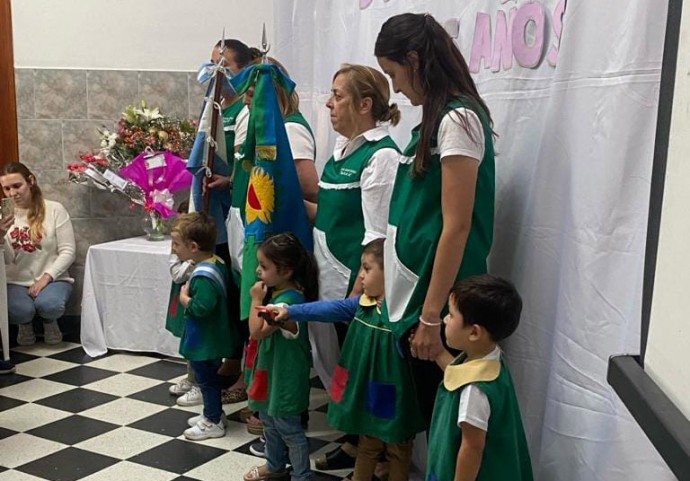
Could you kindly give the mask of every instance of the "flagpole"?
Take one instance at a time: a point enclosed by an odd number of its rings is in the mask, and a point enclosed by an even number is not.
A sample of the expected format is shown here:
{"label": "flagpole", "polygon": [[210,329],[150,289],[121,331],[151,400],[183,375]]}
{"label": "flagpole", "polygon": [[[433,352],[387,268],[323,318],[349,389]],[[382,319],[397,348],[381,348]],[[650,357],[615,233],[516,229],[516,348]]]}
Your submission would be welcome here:
{"label": "flagpole", "polygon": [[207,138],[208,144],[205,175],[203,191],[203,212],[208,214],[210,198],[209,192],[206,186],[213,173],[213,167],[216,148],[216,136],[221,108],[222,83],[221,79],[224,74],[223,69],[225,62],[224,54],[225,50],[225,32],[223,28],[222,38],[220,48],[220,57],[216,73],[213,78],[215,82],[213,91],[212,104],[211,122],[209,134]]}

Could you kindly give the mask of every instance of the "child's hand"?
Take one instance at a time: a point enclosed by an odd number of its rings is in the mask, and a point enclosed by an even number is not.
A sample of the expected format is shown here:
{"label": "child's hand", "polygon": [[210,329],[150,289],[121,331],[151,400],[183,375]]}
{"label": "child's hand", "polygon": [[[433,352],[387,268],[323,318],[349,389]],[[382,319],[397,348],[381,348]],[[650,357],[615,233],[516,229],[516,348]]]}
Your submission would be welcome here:
{"label": "child's hand", "polygon": [[191,298],[189,295],[189,283],[187,282],[183,284],[183,285],[180,292],[179,299],[180,303],[186,308]]}
{"label": "child's hand", "polygon": [[277,305],[268,304],[266,308],[274,313],[274,321],[279,322],[283,322],[288,320],[289,316],[287,308]]}
{"label": "child's hand", "polygon": [[252,287],[250,291],[250,295],[252,299],[261,303],[268,292],[268,288],[263,281],[257,281]]}

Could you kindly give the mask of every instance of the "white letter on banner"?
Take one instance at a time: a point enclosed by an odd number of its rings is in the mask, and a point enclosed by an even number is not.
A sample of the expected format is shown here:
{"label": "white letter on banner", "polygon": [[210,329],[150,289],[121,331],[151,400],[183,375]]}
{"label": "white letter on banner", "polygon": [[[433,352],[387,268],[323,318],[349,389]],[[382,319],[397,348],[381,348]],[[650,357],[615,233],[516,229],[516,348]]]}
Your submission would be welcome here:
{"label": "white letter on banner", "polygon": [[[522,5],[519,9],[514,20],[512,30],[512,45],[515,58],[519,65],[526,68],[535,68],[539,63],[542,57],[544,46],[545,20],[545,14],[543,5],[539,2],[530,2]],[[526,38],[527,28],[532,21],[534,24],[534,38],[532,44],[529,46]]]}

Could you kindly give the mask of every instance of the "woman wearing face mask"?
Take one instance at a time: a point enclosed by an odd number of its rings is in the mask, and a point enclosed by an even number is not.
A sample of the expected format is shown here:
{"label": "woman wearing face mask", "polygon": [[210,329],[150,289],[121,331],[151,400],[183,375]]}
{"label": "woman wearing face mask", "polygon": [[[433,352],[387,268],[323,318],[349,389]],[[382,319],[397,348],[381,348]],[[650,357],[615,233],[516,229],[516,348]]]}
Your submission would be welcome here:
{"label": "woman wearing face mask", "polygon": [[495,180],[492,122],[488,108],[479,95],[464,58],[442,26],[431,15],[406,13],[392,17],[383,24],[375,45],[375,54],[382,69],[390,77],[395,91],[404,94],[414,106],[422,106],[422,122],[412,130],[412,139],[405,149],[398,168],[391,202],[386,245],[386,308],[393,329],[399,337],[410,340],[410,354],[419,361],[413,363],[421,406],[429,421],[440,373],[432,362],[442,350],[441,317],[446,308],[449,290],[458,279],[487,271],[486,260],[492,246]]}
{"label": "woman wearing face mask", "polygon": [[62,334],[56,320],[64,314],[66,305],[72,291],[74,279],[69,276],[68,269],[75,260],[76,245],[70,216],[60,203],[44,199],[35,176],[24,164],[13,162],[5,165],[0,171],[0,182],[4,195],[12,199],[15,206],[14,219],[4,219],[0,224],[0,241],[7,269],[8,311],[10,323],[18,325],[18,344],[23,346],[35,344],[36,338],[33,327],[33,319],[37,315],[43,320],[44,340],[48,345],[62,342]]}

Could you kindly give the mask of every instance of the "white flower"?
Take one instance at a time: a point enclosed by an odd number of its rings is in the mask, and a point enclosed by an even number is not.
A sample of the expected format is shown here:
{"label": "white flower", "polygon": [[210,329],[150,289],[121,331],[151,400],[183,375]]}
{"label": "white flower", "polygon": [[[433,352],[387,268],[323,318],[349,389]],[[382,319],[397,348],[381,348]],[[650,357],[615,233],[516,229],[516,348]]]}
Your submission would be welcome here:
{"label": "white flower", "polygon": [[147,121],[163,118],[163,117],[159,112],[159,108],[149,109],[145,107],[141,109],[135,109],[136,113],[141,116]]}

